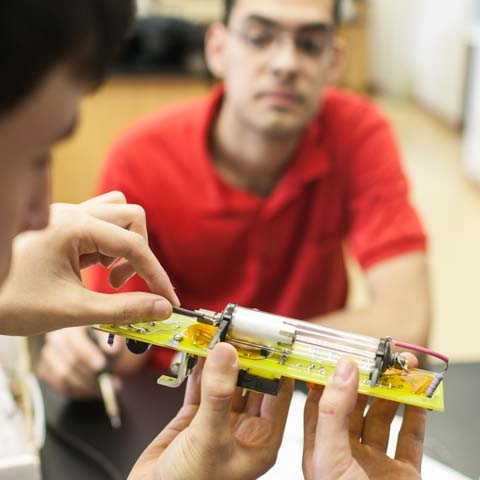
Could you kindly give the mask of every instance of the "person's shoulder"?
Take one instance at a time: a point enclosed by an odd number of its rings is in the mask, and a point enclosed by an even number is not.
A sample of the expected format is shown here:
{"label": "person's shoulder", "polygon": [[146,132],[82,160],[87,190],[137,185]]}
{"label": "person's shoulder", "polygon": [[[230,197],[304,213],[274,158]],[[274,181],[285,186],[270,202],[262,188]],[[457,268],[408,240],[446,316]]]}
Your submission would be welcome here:
{"label": "person's shoulder", "polygon": [[209,114],[215,105],[216,97],[213,93],[206,96],[199,97],[171,104],[143,117],[132,124],[111,144],[103,168],[103,177],[126,178],[129,183],[134,182],[138,185],[143,185],[145,189],[154,181],[156,185],[152,190],[162,188],[169,183],[175,185],[185,177],[185,173],[200,167],[201,162],[195,160],[201,157],[198,153],[202,150],[205,140],[205,132],[208,128]]}
{"label": "person's shoulder", "polygon": [[209,100],[209,96],[204,96],[191,99],[185,100],[168,105],[143,117],[132,124],[121,134],[117,141],[126,144],[149,140],[151,141],[171,138],[176,135],[180,135],[184,130],[192,127],[201,120],[203,112],[208,108]]}

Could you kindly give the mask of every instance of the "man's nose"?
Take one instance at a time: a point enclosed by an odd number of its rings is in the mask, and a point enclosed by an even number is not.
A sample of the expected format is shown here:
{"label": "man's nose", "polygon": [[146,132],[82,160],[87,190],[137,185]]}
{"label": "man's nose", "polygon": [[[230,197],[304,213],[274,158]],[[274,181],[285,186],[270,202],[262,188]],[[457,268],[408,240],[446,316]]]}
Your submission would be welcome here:
{"label": "man's nose", "polygon": [[272,56],[270,64],[273,71],[276,75],[284,77],[291,77],[297,74],[300,67],[301,57],[296,47],[295,40],[288,35],[284,35],[278,42],[276,46],[277,48],[272,52]]}

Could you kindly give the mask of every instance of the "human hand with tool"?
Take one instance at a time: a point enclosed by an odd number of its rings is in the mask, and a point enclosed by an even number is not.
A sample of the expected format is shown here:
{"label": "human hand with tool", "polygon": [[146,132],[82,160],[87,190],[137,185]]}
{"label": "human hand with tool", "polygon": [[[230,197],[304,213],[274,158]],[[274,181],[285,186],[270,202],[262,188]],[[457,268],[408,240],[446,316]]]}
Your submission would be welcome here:
{"label": "human hand with tool", "polygon": [[157,437],[140,457],[129,476],[129,480],[213,480],[217,479],[242,480],[256,479],[274,464],[282,439],[293,389],[293,380],[286,379],[278,396],[272,396],[249,392],[244,397],[236,386],[239,367],[238,357],[235,347],[220,341],[210,353],[204,364],[200,362],[189,377],[184,405],[177,415]]}
{"label": "human hand with tool", "polygon": [[[102,372],[108,369],[115,373],[119,370],[116,360],[124,354],[128,354],[125,346],[125,342],[117,341],[110,347],[107,343],[107,335],[101,332],[89,331],[89,327],[79,327],[60,330],[46,334],[45,343],[41,351],[36,368],[38,376],[44,381],[69,398],[80,400],[100,397],[100,391],[97,377]],[[114,384],[117,390],[120,386],[120,378],[115,375]]]}
{"label": "human hand with tool", "polygon": [[[360,480],[364,479],[377,480],[388,478],[411,480],[420,478],[426,415],[425,409],[406,405],[394,460],[386,455],[390,431],[390,425],[397,411],[398,403],[375,398],[365,416],[365,408],[369,397],[357,394],[359,370],[353,361],[341,358],[328,385],[323,389],[312,389],[307,396],[304,415],[304,442],[303,469],[306,480]],[[409,354],[409,366],[416,366],[417,361],[413,355]]]}

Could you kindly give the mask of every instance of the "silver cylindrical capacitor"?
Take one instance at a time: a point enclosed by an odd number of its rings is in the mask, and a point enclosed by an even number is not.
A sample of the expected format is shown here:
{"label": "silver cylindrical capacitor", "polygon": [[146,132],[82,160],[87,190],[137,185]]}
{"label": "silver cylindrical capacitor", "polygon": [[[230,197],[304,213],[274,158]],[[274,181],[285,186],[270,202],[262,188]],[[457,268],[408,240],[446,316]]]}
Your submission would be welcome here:
{"label": "silver cylindrical capacitor", "polygon": [[285,347],[292,349],[288,352],[295,358],[326,365],[335,365],[342,356],[347,356],[356,362],[361,372],[370,374],[372,387],[376,384],[379,376],[391,363],[390,341],[334,329],[313,323],[306,322],[243,307],[232,305],[231,320],[227,334],[227,339],[268,348],[280,352]]}
{"label": "silver cylindrical capacitor", "polygon": [[238,340],[266,347],[277,348],[282,345],[292,346],[295,338],[295,327],[287,324],[290,319],[260,311],[237,306],[232,313],[232,319],[228,331],[227,339]]}

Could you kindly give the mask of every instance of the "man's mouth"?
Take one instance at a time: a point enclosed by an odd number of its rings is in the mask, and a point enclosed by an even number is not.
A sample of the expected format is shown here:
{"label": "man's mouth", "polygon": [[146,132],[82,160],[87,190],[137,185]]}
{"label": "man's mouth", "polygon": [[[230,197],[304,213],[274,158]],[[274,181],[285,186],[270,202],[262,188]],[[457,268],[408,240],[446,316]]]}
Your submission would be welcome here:
{"label": "man's mouth", "polygon": [[264,102],[269,106],[284,109],[292,109],[296,108],[304,102],[303,96],[296,93],[294,93],[276,90],[269,91],[265,91],[258,94],[257,98]]}

